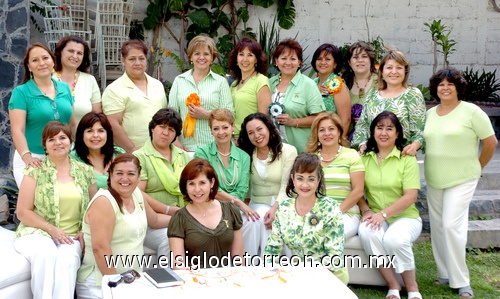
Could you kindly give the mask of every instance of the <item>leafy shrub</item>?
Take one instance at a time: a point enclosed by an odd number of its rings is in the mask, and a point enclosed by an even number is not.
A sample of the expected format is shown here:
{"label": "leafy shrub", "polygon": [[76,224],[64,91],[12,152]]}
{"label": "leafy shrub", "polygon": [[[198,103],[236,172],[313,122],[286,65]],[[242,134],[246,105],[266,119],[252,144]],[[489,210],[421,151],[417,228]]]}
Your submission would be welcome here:
{"label": "leafy shrub", "polygon": [[484,102],[500,102],[500,95],[495,92],[500,91],[500,82],[497,82],[496,75],[496,70],[492,72],[485,72],[483,68],[481,75],[478,70],[474,71],[473,68],[469,69],[468,66],[463,74],[467,82],[467,86],[464,97],[466,101],[477,102],[479,101]]}

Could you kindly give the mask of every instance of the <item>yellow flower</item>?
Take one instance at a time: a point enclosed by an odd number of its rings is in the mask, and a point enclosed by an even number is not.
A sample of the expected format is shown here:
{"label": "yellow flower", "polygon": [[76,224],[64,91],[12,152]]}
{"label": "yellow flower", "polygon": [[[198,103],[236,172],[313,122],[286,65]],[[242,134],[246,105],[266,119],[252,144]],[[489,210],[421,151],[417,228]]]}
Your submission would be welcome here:
{"label": "yellow flower", "polygon": [[165,55],[167,57],[169,57],[171,53],[171,50],[166,50]]}
{"label": "yellow flower", "polygon": [[153,54],[155,51],[153,46],[150,46],[150,49]]}

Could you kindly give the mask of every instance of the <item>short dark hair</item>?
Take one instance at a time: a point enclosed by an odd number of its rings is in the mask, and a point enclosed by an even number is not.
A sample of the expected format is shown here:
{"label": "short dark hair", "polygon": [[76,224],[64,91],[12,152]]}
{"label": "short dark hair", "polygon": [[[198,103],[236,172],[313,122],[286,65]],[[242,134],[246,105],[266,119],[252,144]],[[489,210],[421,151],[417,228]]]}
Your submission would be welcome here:
{"label": "short dark hair", "polygon": [[147,57],[148,53],[148,49],[147,47],[142,41],[138,40],[128,40],[123,43],[121,49],[121,53],[123,58],[126,58],[128,55],[130,50],[133,49],[141,50],[146,57]]}
{"label": "short dark hair", "polygon": [[341,54],[339,50],[335,45],[327,43],[326,43],[319,46],[314,53],[311,61],[311,65],[315,71],[315,72],[319,72],[318,71],[316,67],[316,62],[317,60],[320,56],[324,50],[327,54],[331,54],[333,58],[336,65],[334,68],[334,70],[342,65],[342,58]]}
{"label": "short dark hair", "polygon": [[245,36],[239,40],[230,54],[229,59],[229,69],[234,80],[238,83],[242,78],[241,69],[239,68],[237,60],[238,54],[240,52],[247,48],[255,55],[257,61],[255,69],[258,73],[266,75],[267,69],[267,62],[268,60],[266,56],[263,52],[261,47],[259,43],[249,37]]}
{"label": "short dark hair", "polygon": [[209,195],[209,200],[214,200],[219,188],[219,183],[217,175],[214,169],[208,161],[204,159],[199,158],[195,158],[188,163],[184,168],[181,174],[179,184],[180,190],[184,197],[184,201],[191,203],[192,201],[187,192],[187,181],[196,179],[200,175],[205,175],[210,181],[214,178],[214,185],[211,189]]}
{"label": "short dark hair", "polygon": [[299,43],[295,40],[291,38],[288,38],[281,41],[273,52],[272,55],[272,62],[276,65],[276,61],[281,54],[286,51],[294,51],[297,56],[301,64],[302,64],[303,60],[303,50]]}
{"label": "short dark hair", "polygon": [[101,153],[104,154],[104,165],[108,165],[113,159],[115,153],[112,127],[107,117],[104,113],[90,112],[84,115],[78,124],[75,136],[75,143],[74,148],[76,153],[81,160],[88,165],[92,165],[91,161],[88,158],[89,150],[87,146],[84,141],[84,133],[87,128],[92,128],[96,122],[100,122],[102,126],[105,130],[107,134],[106,135],[107,140],[101,149]]}
{"label": "short dark hair", "polygon": [[432,98],[439,101],[440,100],[437,94],[437,88],[440,83],[444,80],[446,80],[450,83],[454,84],[457,91],[458,99],[461,100],[464,98],[467,85],[467,82],[463,76],[463,73],[455,68],[451,67],[447,67],[449,68],[442,69],[433,74],[429,80],[429,84],[430,94]]}
{"label": "short dark hair", "polygon": [[398,135],[395,142],[396,147],[402,152],[406,139],[404,138],[404,134],[402,126],[398,118],[394,113],[387,111],[383,111],[374,118],[370,125],[370,136],[367,142],[366,152],[373,151],[377,154],[379,151],[378,146],[374,136],[374,131],[376,126],[382,121],[386,119],[390,120],[395,127],[396,131]]}
{"label": "short dark hair", "polygon": [[162,108],[155,113],[149,123],[149,133],[151,141],[153,137],[152,131],[155,127],[159,125],[167,125],[175,130],[176,134],[175,138],[171,141],[174,142],[181,133],[182,129],[182,120],[178,112],[171,108]]}
{"label": "short dark hair", "polygon": [[120,154],[116,156],[116,157],[111,163],[108,170],[108,177],[107,182],[108,186],[108,190],[111,194],[117,203],[121,212],[123,213],[123,200],[119,194],[112,188],[111,183],[111,179],[115,166],[120,163],[131,162],[137,167],[138,173],[137,175],[140,177],[141,168],[140,161],[137,157],[133,155],[128,153],[123,153],[125,154]]}
{"label": "short dark hair", "polygon": [[64,49],[69,42],[74,42],[83,45],[84,51],[82,61],[80,65],[77,69],[82,72],[87,72],[89,68],[91,63],[90,56],[90,50],[89,46],[86,41],[81,38],[77,36],[66,36],[61,39],[56,46],[54,53],[55,59],[55,71],[62,71],[61,54]]}
{"label": "short dark hair", "polygon": [[240,134],[238,140],[238,147],[244,151],[252,158],[255,147],[250,141],[248,136],[248,132],[246,126],[249,122],[255,119],[262,121],[269,131],[269,139],[268,146],[272,154],[271,159],[269,163],[273,162],[281,156],[283,144],[282,139],[278,130],[271,119],[266,115],[260,112],[256,112],[245,117],[241,126]]}
{"label": "short dark hair", "polygon": [[297,195],[293,181],[292,177],[297,173],[312,173],[316,172],[319,182],[317,190],[315,192],[316,197],[325,196],[326,194],[326,190],[323,171],[319,157],[315,154],[307,152],[303,152],[297,156],[295,160],[291,170],[290,175],[286,189],[286,193],[288,197],[292,197]]}
{"label": "short dark hair", "polygon": [[71,144],[72,140],[71,131],[70,127],[66,124],[64,124],[59,121],[49,121],[42,131],[42,145],[45,149],[45,145],[48,139],[53,137],[61,132],[63,132],[69,139]]}

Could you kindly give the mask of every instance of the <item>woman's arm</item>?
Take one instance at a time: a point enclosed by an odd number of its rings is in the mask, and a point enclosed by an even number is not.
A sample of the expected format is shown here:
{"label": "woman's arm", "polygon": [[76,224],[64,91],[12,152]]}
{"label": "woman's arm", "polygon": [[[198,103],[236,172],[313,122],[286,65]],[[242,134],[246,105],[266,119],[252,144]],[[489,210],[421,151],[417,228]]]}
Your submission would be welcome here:
{"label": "woman's arm", "polygon": [[[379,229],[386,220],[391,217],[399,214],[408,208],[412,204],[416,202],[418,193],[418,189],[407,189],[403,191],[403,195],[396,201],[386,208],[377,213],[370,213],[367,217],[363,217],[363,221],[367,221],[372,229]],[[382,214],[383,211],[387,217],[384,217]]]}
{"label": "woman's arm", "polygon": [[174,269],[189,269],[186,265],[185,256],[184,239],[176,237],[169,237],[169,243],[170,249],[172,253],[173,261],[171,261],[171,267]]}
{"label": "woman's arm", "polygon": [[334,101],[338,116],[340,117],[342,123],[343,133],[344,133],[341,137],[345,140],[347,140],[349,128],[351,121],[351,101],[350,97],[349,92],[345,84],[342,84],[341,90],[334,96]]}
{"label": "woman's arm", "polygon": [[168,227],[168,223],[169,223],[171,217],[165,214],[165,210],[159,213],[155,212],[151,207],[148,202],[148,198],[151,200],[155,200],[145,193],[141,191],[142,194],[144,199],[144,204],[147,218],[148,226],[155,229]]}
{"label": "woman's arm", "polygon": [[92,111],[97,113],[101,113],[102,111],[102,104],[103,103],[100,102],[92,104]]}
{"label": "woman's arm", "polygon": [[409,141],[413,142],[403,148],[402,155],[408,155],[415,156],[417,151],[421,148],[424,142],[423,133],[425,124],[426,110],[425,102],[423,96],[419,90],[415,88],[410,88],[405,99],[405,108],[407,109],[408,121]]}
{"label": "woman's arm", "polygon": [[345,213],[357,203],[362,196],[363,198],[364,190],[364,178],[365,172],[363,171],[356,172],[350,173],[351,187],[351,191],[349,194],[340,205],[341,213]]}
{"label": "woman's arm", "polygon": [[[126,150],[127,153],[131,153],[139,148],[135,146],[135,145],[130,139],[127,135],[122,126],[123,116],[123,112],[107,115],[109,121],[113,129],[113,133],[114,143],[119,146]],[[140,111],[136,112],[140,114]]]}
{"label": "woman's arm", "polygon": [[111,247],[112,237],[116,220],[116,216],[109,199],[104,196],[99,196],[88,208],[84,221],[89,224],[92,247],[95,261],[98,268],[102,275],[117,274],[116,268],[112,267],[108,267],[105,256],[109,257],[113,254]]}
{"label": "woman's arm", "polygon": [[37,158],[33,158],[27,144],[27,141],[25,136],[26,118],[27,114],[25,110],[19,109],[13,109],[9,111],[9,117],[11,126],[11,130],[13,142],[16,149],[21,156],[21,158],[26,165],[37,167],[41,167],[42,161]]}
{"label": "woman's arm", "polygon": [[265,85],[259,89],[259,90],[257,94],[258,110],[260,112],[268,116],[269,116],[268,108],[272,100],[271,93],[269,86]]}
{"label": "woman's arm", "polygon": [[481,140],[483,144],[479,158],[479,161],[482,169],[486,166],[491,159],[494,154],[495,151],[498,143],[498,141],[495,135],[493,135]]}
{"label": "woman's arm", "polygon": [[245,266],[244,259],[244,248],[242,234],[242,229],[239,229],[234,231],[234,236],[233,243],[230,250],[233,261],[236,256],[240,257],[241,265],[241,266]]}

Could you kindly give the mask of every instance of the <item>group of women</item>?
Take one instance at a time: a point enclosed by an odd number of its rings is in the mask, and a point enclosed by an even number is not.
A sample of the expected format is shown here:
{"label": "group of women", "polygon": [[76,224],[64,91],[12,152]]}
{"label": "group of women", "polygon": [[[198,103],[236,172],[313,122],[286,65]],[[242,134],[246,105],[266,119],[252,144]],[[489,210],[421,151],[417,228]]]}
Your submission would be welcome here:
{"label": "group of women", "polygon": [[[430,80],[431,95],[442,103],[426,112],[422,95],[418,89],[408,86],[410,65],[404,54],[396,50],[389,51],[375,70],[373,48],[362,42],[353,43],[348,52],[348,66],[341,79],[334,71],[341,62],[339,50],[332,44],[323,44],[313,54],[312,65],[318,76],[313,80],[299,72],[303,62],[301,45],[292,39],[285,39],[278,44],[271,58],[280,73],[269,79],[265,76],[268,61],[258,43],[247,37],[241,38],[230,55],[229,65],[234,81],[228,86],[226,78],[214,73],[210,67],[217,54],[214,40],[201,34],[190,41],[187,52],[192,68],[174,79],[168,102],[160,82],[146,74],[147,47],[140,41],[126,41],[121,49],[125,74],[107,87],[101,98],[94,77],[85,73],[90,63],[88,44],[75,37],[62,38],[53,55],[42,43],[29,46],[24,60],[25,74],[23,84],[14,89],[9,105],[15,151],[14,172],[20,189],[18,209],[19,225],[15,247],[32,262],[32,289],[36,297],[68,298],[76,289],[79,298],[99,298],[102,275],[124,272],[124,266],[107,267],[104,255],[142,255],[144,244],[167,256],[172,251],[177,269],[186,267],[191,257],[204,255],[242,257],[245,253],[256,255],[342,256],[345,239],[358,234],[368,255],[396,256],[395,268],[378,268],[389,287],[387,299],[399,298],[400,284],[395,273],[400,273],[410,299],[422,298],[417,285],[412,245],[420,234],[422,223],[415,205],[421,177],[415,155],[425,145],[425,173],[427,181],[432,243],[439,276],[435,283],[457,288],[461,297],[472,297],[465,255],[468,207],[482,169],[489,162],[497,144],[489,119],[477,106],[461,101],[466,84],[460,72],[452,68],[439,71]],[[347,268],[341,263],[328,267],[344,283],[348,282]],[[478,159],[479,139],[484,144]],[[136,262],[131,267],[141,270]],[[70,150],[74,134],[74,150]]]}

